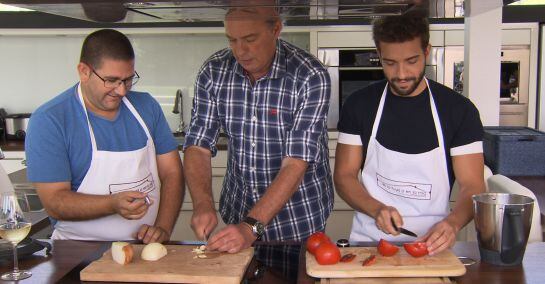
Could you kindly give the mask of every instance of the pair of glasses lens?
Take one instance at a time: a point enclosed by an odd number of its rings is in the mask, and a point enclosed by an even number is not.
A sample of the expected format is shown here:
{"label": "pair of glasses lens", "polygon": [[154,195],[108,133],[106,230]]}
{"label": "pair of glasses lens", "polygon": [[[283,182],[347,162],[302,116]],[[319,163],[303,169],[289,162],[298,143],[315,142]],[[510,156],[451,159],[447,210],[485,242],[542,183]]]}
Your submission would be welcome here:
{"label": "pair of glasses lens", "polygon": [[111,88],[113,89],[118,87],[122,84],[124,84],[126,88],[130,88],[136,84],[140,78],[140,77],[136,71],[135,70],[135,75],[129,78],[123,79],[124,80],[118,79],[115,80],[111,79],[105,79],[103,78],[93,70],[92,70],[95,75],[104,82],[104,86],[107,88]]}

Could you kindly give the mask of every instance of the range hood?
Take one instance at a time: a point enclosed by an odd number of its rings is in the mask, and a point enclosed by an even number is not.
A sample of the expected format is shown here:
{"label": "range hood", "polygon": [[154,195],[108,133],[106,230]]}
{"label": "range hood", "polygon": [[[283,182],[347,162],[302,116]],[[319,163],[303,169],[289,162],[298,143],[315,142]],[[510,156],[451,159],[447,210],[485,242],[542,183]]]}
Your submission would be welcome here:
{"label": "range hood", "polygon": [[[160,0],[152,1],[120,1],[90,0],[86,1],[62,0],[29,0],[25,1],[7,0],[0,0],[4,4],[30,9],[41,12],[89,21],[103,23],[152,23],[163,22],[167,23],[178,22],[207,22],[222,21],[227,10],[232,7],[232,0],[200,0],[164,1]],[[275,5],[267,5],[276,7],[284,20],[332,20],[362,18],[372,19],[378,16],[389,15],[396,15],[414,11],[427,15],[429,0],[277,0]],[[237,1],[237,7],[249,6],[248,1]]]}

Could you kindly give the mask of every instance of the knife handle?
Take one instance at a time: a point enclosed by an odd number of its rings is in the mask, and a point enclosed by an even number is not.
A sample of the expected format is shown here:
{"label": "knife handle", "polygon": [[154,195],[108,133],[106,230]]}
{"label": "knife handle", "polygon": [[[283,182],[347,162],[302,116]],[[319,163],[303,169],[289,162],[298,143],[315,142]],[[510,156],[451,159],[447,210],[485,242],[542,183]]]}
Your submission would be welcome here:
{"label": "knife handle", "polygon": [[401,231],[400,230],[395,223],[392,217],[391,220],[392,225],[397,232]]}

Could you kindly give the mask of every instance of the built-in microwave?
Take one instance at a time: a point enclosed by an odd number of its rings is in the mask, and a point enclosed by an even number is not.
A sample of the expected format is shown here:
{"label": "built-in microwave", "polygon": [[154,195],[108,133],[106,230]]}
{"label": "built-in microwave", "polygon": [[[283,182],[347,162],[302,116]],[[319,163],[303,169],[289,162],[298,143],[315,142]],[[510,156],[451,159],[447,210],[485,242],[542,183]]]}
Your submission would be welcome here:
{"label": "built-in microwave", "polygon": [[357,50],[339,50],[339,64],[338,69],[339,79],[338,83],[339,87],[339,111],[342,107],[342,106],[348,97],[353,93],[377,81],[383,80],[385,78],[379,56],[376,49],[359,49]]}
{"label": "built-in microwave", "polygon": [[[344,49],[334,48],[323,48],[318,50],[318,57],[327,68],[332,81],[330,105],[327,124],[328,128],[336,128],[340,114],[341,109],[343,104],[351,94],[373,83],[385,79],[378,53],[375,48]],[[427,62],[425,73],[428,79],[437,80],[439,77],[442,84],[443,72],[442,64],[443,60],[443,48],[432,48],[429,56]]]}
{"label": "built-in microwave", "polygon": [[[500,109],[499,126],[528,126],[528,120],[529,82],[529,63],[530,53],[528,47],[518,46],[503,46],[501,53],[500,82],[499,99],[500,97]],[[453,47],[447,47],[445,53],[445,84],[460,93],[463,93],[464,46],[455,46]]]}

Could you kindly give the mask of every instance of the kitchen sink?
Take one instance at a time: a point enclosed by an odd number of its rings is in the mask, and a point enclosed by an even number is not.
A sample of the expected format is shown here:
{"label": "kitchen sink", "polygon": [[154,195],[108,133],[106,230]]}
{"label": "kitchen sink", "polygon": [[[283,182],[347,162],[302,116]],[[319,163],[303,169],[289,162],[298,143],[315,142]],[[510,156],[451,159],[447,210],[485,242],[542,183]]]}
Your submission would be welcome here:
{"label": "kitchen sink", "polygon": [[8,175],[13,185],[15,191],[17,195],[20,207],[25,212],[38,212],[44,210],[43,206],[38,196],[35,188],[32,183],[28,182],[26,175],[26,168],[17,171],[12,173]]}
{"label": "kitchen sink", "polygon": [[29,182],[24,184],[13,184],[18,200],[19,204],[23,212],[38,212],[44,210],[43,206],[35,189]]}

